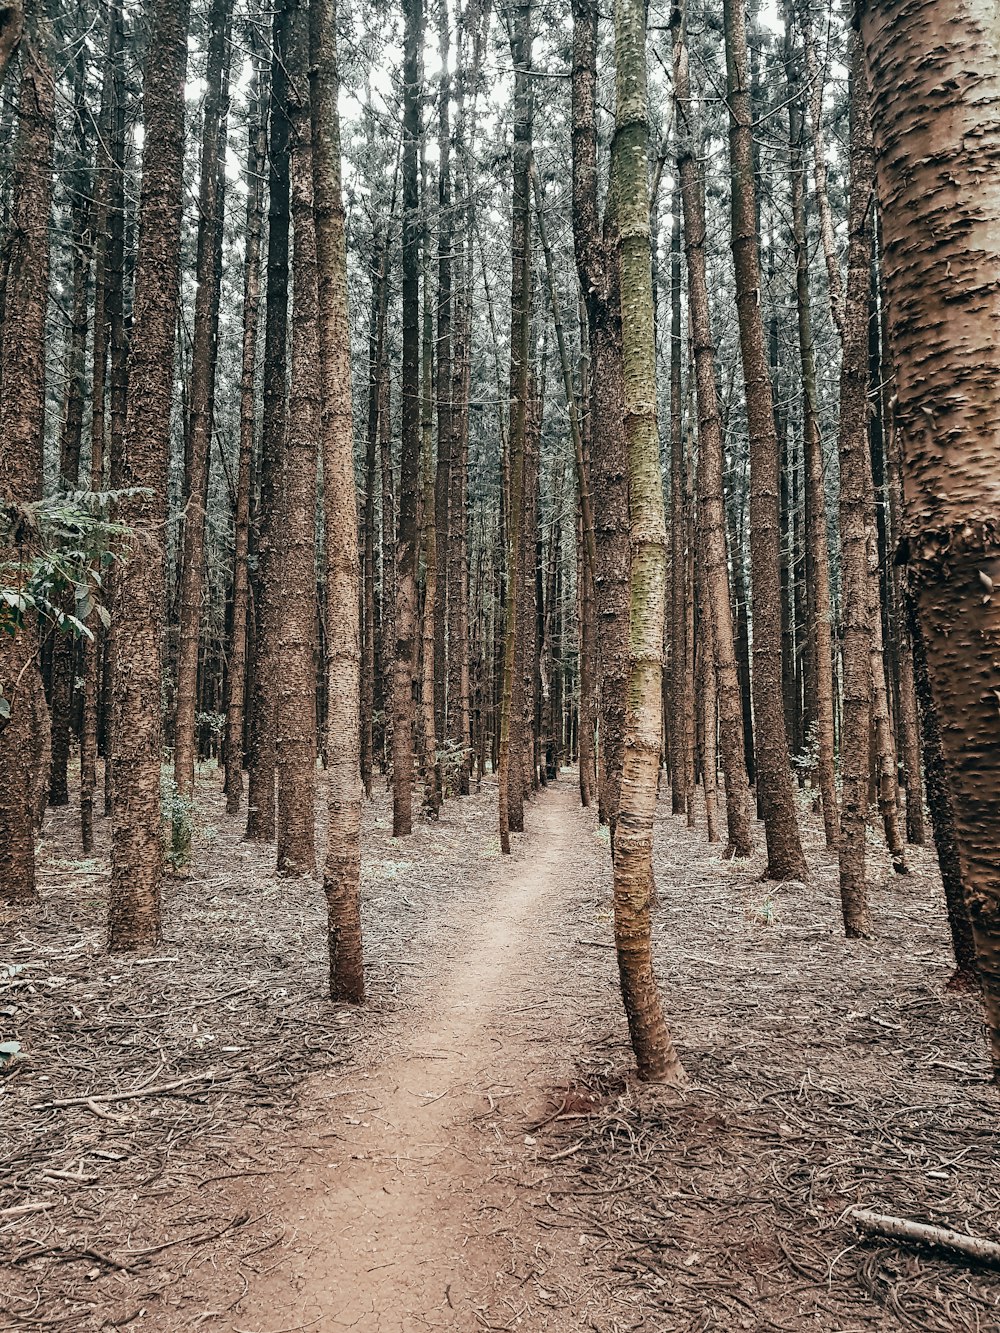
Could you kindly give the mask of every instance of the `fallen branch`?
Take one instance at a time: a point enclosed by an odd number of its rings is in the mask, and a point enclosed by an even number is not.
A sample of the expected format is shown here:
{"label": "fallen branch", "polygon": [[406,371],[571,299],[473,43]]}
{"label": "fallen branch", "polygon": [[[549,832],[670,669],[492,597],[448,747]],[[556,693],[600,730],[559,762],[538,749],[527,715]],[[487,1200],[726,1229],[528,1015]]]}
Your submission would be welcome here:
{"label": "fallen branch", "polygon": [[[156,1086],[140,1088],[132,1091],[58,1099],[43,1103],[35,1104],[32,1109],[42,1110],[100,1103],[106,1103],[145,1098],[170,1093],[182,1087],[201,1082],[216,1080],[216,1071],[210,1070],[205,1073],[177,1080]],[[223,1074],[224,1079],[232,1076]]]}
{"label": "fallen branch", "polygon": [[1000,1244],[954,1231],[948,1228],[910,1221],[860,1208],[850,1211],[854,1221],[862,1231],[906,1243],[929,1246],[1000,1268]]}

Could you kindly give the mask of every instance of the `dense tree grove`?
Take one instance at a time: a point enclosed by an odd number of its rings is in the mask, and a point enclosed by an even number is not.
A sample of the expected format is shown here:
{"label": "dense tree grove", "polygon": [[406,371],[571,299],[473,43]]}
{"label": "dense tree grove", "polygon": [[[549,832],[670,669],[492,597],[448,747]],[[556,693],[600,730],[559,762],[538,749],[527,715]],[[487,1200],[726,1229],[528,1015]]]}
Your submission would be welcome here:
{"label": "dense tree grove", "polygon": [[896,875],[908,873],[908,846],[934,836],[961,984],[982,989],[996,1067],[1000,1069],[1000,832],[997,827],[1000,498],[995,442],[1000,94],[995,20],[977,0],[955,0],[945,29],[918,0],[862,0],[857,17],[809,0],[614,0],[275,0],[92,0],[88,5],[29,0],[0,7],[0,897],[12,907],[35,897],[34,843],[48,805],[79,803],[81,849],[110,827],[109,949],[156,949],[164,877],[186,875],[198,840],[198,790],[224,770],[228,814],[254,843],[273,843],[277,872],[321,881],[328,905],[331,997],[364,999],[360,877],[362,802],[388,784],[397,838],[484,786],[496,789],[498,847],[510,854],[539,790],[576,765],[581,799],[607,827],[620,983],[641,1078],[683,1083],[651,956],[653,827],[658,797],[736,859],[766,845],[768,878],[807,881],[802,825],[815,814],[839,860],[844,932],[862,941],[873,933],[871,848],[884,844]]}

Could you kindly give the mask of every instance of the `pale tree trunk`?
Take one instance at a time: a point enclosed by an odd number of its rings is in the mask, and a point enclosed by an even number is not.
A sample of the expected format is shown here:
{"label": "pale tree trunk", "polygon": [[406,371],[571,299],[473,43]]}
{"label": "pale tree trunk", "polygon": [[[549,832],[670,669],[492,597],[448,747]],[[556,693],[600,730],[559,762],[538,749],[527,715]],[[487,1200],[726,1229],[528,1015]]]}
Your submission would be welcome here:
{"label": "pale tree trunk", "polygon": [[984,0],[958,0],[932,8],[869,0],[860,7],[861,32],[873,95],[872,110],[883,227],[883,261],[890,347],[896,370],[896,421],[903,467],[905,506],[903,541],[953,805],[957,846],[976,946],[995,1071],[1000,1078],[1000,890],[996,870],[1000,849],[996,790],[1000,776],[1000,716],[996,693],[1000,638],[1000,599],[992,593],[1000,574],[1000,489],[996,352],[1000,336],[1000,187],[994,165],[1000,139],[1000,76],[995,9]]}
{"label": "pale tree trunk", "polygon": [[[43,434],[45,405],[45,321],[49,280],[49,217],[51,204],[54,121],[54,85],[49,53],[50,32],[40,13],[29,11],[27,32],[22,44],[19,120],[14,169],[12,244],[0,361],[0,503],[12,509],[3,522],[11,528],[0,546],[0,560],[15,563],[32,553],[27,529],[18,521],[16,507],[41,499]],[[37,776],[34,761],[40,681],[37,663],[38,631],[35,619],[26,616],[20,628],[4,624],[0,630],[0,693],[4,702],[0,716],[0,902],[25,903],[35,897],[34,790]]]}
{"label": "pale tree trunk", "polygon": [[805,480],[807,616],[812,663],[813,696],[818,747],[818,775],[827,847],[836,847],[839,831],[834,752],[834,704],[830,575],[821,430],[812,321],[804,189],[803,118],[800,103],[801,92],[796,57],[789,52],[788,70],[792,227],[796,264],[796,296],[799,346],[802,381],[803,443]]}
{"label": "pale tree trunk", "polygon": [[871,244],[872,156],[865,90],[860,82],[856,41],[851,69],[850,203],[847,290],[844,310],[839,435],[842,604],[843,712],[841,743],[842,797],[839,851],[840,891],[846,936],[867,938],[874,931],[867,898],[865,858],[872,694],[869,547],[871,541],[870,470],[868,462],[868,305]]}
{"label": "pale tree trunk", "polygon": [[420,139],[421,57],[423,34],[423,0],[404,0],[405,40],[403,69],[404,97],[402,170],[403,222],[402,257],[403,352],[402,357],[402,444],[400,470],[395,621],[395,653],[393,703],[393,836],[406,836],[412,832],[412,813],[415,637],[417,628],[417,523],[420,440],[420,304],[419,285],[421,225],[418,168],[418,148]]}
{"label": "pale tree trunk", "polygon": [[[174,779],[177,795],[184,803],[193,803],[195,786],[198,665],[205,559],[206,508],[213,424],[217,349],[216,330],[221,277],[215,258],[223,221],[225,165],[219,161],[220,135],[225,133],[228,96],[229,39],[231,12],[229,0],[212,0],[209,28],[200,182],[197,270],[190,391],[188,494],[183,526],[183,558],[181,579],[174,747]],[[187,869],[190,860],[191,820],[174,821],[173,856],[176,869]]]}
{"label": "pale tree trunk", "polygon": [[282,480],[280,584],[279,675],[277,691],[277,869],[287,875],[309,875],[315,868],[316,735],[316,491],[321,422],[318,274],[313,196],[312,134],[309,89],[309,19],[307,0],[289,0],[287,110],[289,130],[289,170],[293,237],[290,393]]}
{"label": "pale tree trunk", "polygon": [[338,102],[339,82],[336,0],[310,0],[311,34],[310,84],[313,131],[313,174],[319,280],[319,337],[322,384],[322,436],[326,577],[326,630],[328,826],[323,878],[327,907],[331,999],[358,1003],[364,999],[364,987],[360,898],[360,839],[362,790],[360,773],[360,625],[357,499],[354,471],[348,291]]}
{"label": "pale tree trunk", "polygon": [[768,853],[767,877],[780,880],[804,880],[808,872],[800,841],[782,700],[781,619],[778,472],[778,445],[760,305],[761,279],[757,242],[752,129],[745,20],[741,0],[724,0],[728,95],[730,115],[730,159],[732,190],[732,243],[736,275],[736,295],[750,443],[750,536],[753,625],[753,691],[757,752],[757,779]]}
{"label": "pale tree trunk", "polygon": [[249,841],[269,842],[275,839],[275,790],[277,699],[281,597],[282,482],[285,435],[287,372],[289,245],[289,131],[286,103],[289,0],[277,0],[273,21],[269,114],[267,264],[263,390],[258,511],[254,681],[249,732],[249,771],[246,836]]}
{"label": "pale tree trunk", "polygon": [[511,46],[515,68],[512,215],[512,264],[509,469],[507,520],[506,598],[500,709],[498,794],[501,852],[509,855],[512,807],[522,800],[519,744],[521,727],[514,725],[519,692],[515,683],[519,621],[524,612],[520,602],[525,488],[525,458],[530,406],[529,340],[531,307],[531,240],[530,179],[532,116],[532,95],[528,71],[531,59],[531,0],[520,0],[515,7]]}
{"label": "pale tree trunk", "polygon": [[707,601],[712,623],[712,640],[718,689],[719,741],[725,783],[728,841],[727,854],[745,858],[752,852],[750,797],[744,752],[742,704],[736,660],[734,628],[726,546],[723,438],[716,385],[715,362],[705,258],[705,211],[703,186],[697,164],[696,149],[699,140],[694,102],[691,95],[683,8],[676,4],[671,15],[674,46],[674,89],[677,100],[678,134],[677,164],[681,188],[688,281],[689,316],[694,353],[698,414],[698,503],[704,553]]}
{"label": "pale tree trunk", "polygon": [[261,275],[261,252],[263,213],[263,171],[266,159],[266,124],[263,112],[266,88],[262,87],[263,71],[259,52],[255,48],[248,120],[246,243],[244,266],[244,288],[242,366],[240,388],[240,438],[234,528],[233,612],[227,690],[225,746],[224,750],[227,814],[238,814],[243,792],[243,741],[246,682],[249,581],[248,572],[250,494],[256,420],[256,377]]}
{"label": "pale tree trunk", "polygon": [[652,853],[661,742],[661,684],[666,572],[666,530],[659,464],[647,166],[649,130],[645,56],[645,6],[641,0],[617,0],[615,7],[616,125],[612,149],[612,169],[618,211],[622,309],[625,432],[628,452],[632,553],[629,646],[630,664],[621,791],[614,850],[614,897],[615,937],[624,1002],[640,1077],[648,1081],[681,1083],[685,1076],[665,1023],[652,962],[650,904],[653,887]]}
{"label": "pale tree trunk", "polygon": [[131,337],[129,341],[126,408],[118,484],[128,489],[119,508],[119,520],[131,530],[129,559],[117,569],[112,629],[113,653],[111,744],[113,757],[112,864],[109,905],[109,946],[113,951],[154,947],[160,938],[161,842],[161,648],[165,610],[165,551],[175,334],[178,304],[184,152],[184,90],[187,61],[188,0],[158,0],[152,12],[153,28],[147,55],[143,115],[145,130]]}

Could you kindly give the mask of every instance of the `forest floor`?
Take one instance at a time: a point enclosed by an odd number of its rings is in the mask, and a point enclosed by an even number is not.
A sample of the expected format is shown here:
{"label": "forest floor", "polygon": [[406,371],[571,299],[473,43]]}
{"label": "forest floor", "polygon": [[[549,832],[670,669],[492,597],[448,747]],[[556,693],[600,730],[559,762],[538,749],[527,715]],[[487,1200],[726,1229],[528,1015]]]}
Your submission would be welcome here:
{"label": "forest floor", "polygon": [[512,859],[499,858],[493,789],[446,804],[439,824],[416,823],[412,839],[394,843],[385,795],[366,808],[363,873],[369,1004],[352,1010],[325,1001],[325,906],[314,882],[276,879],[268,850],[243,844],[211,776],[202,781],[196,873],[166,889],[164,946],[151,958],[110,957],[103,951],[107,853],[79,859],[75,809],[51,812],[41,845],[39,905],[0,916],[0,1015],[24,1051],[0,1078],[0,1329],[95,1330],[408,1333],[424,1329],[623,1330],[992,1330],[1000,1327],[1000,1275],[857,1236],[845,1214],[855,1203],[993,1238],[1000,1235],[996,1089],[989,1083],[977,1001],[947,992],[950,958],[941,892],[930,851],[912,849],[913,874],[893,878],[881,848],[872,844],[877,940],[851,943],[840,936],[836,867],[809,815],[809,886],[760,883],[762,851],[750,863],[727,862],[661,800],[657,832],[656,959],[669,1016],[691,1084],[678,1093],[635,1083],[617,986],[606,840],[568,774],[529,805]]}

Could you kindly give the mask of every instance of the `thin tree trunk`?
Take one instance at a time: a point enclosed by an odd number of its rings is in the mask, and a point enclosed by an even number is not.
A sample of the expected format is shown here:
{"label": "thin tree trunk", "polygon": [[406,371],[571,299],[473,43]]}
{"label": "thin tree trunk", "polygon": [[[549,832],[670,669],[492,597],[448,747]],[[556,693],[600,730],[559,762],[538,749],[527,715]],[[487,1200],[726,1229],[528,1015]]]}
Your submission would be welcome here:
{"label": "thin tree trunk", "polygon": [[360,774],[360,652],[359,559],[356,486],[354,473],[348,290],[338,102],[339,83],[336,0],[310,0],[311,34],[310,84],[313,131],[313,171],[319,282],[319,338],[322,385],[322,428],[326,577],[326,630],[328,825],[323,881],[328,910],[328,934],[331,999],[359,1003],[365,998],[360,907],[360,841],[362,792]]}
{"label": "thin tree trunk", "polygon": [[[420,708],[424,777],[424,811],[432,819],[438,818],[441,802],[441,769],[437,754],[439,742],[435,721],[435,676],[442,673],[443,658],[438,657],[436,637],[438,603],[443,601],[445,580],[438,575],[437,516],[435,511],[434,404],[434,367],[433,344],[434,327],[428,249],[428,232],[425,225],[423,236],[422,286],[423,292],[421,367],[421,474],[422,504],[421,527],[424,556],[424,600],[421,625],[422,652],[421,657]],[[423,176],[423,193],[426,200],[426,175]],[[441,406],[439,389],[439,422]]]}
{"label": "thin tree trunk", "polygon": [[437,0],[438,16],[437,38],[441,64],[438,92],[438,198],[436,363],[437,367],[436,395],[438,447],[434,497],[435,545],[440,572],[434,607],[434,658],[437,670],[432,672],[434,699],[434,723],[437,743],[442,745],[450,732],[449,703],[450,663],[458,648],[455,635],[454,610],[448,599],[448,567],[452,485],[451,472],[454,434],[452,356],[453,322],[452,277],[454,234],[451,181],[451,141],[450,22],[448,0]]}
{"label": "thin tree trunk", "polygon": [[681,1084],[685,1076],[665,1023],[652,962],[650,904],[653,887],[652,849],[662,728],[661,685],[666,572],[666,536],[657,426],[653,300],[651,274],[647,156],[649,132],[645,58],[645,5],[642,0],[615,0],[616,123],[611,166],[618,212],[623,344],[624,420],[628,455],[631,542],[630,661],[623,769],[613,858],[615,938],[624,1003],[640,1079]]}
{"label": "thin tree trunk", "polygon": [[758,254],[751,115],[744,13],[739,0],[725,0],[724,6],[730,129],[730,158],[732,185],[732,245],[736,271],[738,315],[750,439],[751,499],[750,543],[754,630],[752,682],[756,731],[758,797],[762,807],[768,854],[767,877],[782,880],[804,880],[808,874],[799,836],[781,688],[781,617],[777,441],[760,306],[761,277]]}
{"label": "thin tree trunk", "polygon": [[164,537],[168,513],[168,480],[175,335],[178,303],[184,152],[184,94],[190,0],[156,0],[145,78],[143,163],[131,336],[128,355],[128,388],[119,482],[127,489],[118,517],[131,531],[129,559],[117,570],[113,621],[112,742],[113,765],[112,864],[109,905],[109,946],[113,951],[155,947],[160,938],[161,842],[161,643],[165,620],[165,570]]}
{"label": "thin tree trunk", "polygon": [[255,45],[253,77],[248,118],[246,244],[244,267],[244,288],[242,366],[240,389],[240,440],[234,534],[233,614],[227,683],[225,755],[225,787],[228,815],[238,814],[243,792],[243,745],[248,637],[249,583],[248,570],[250,495],[256,421],[256,377],[261,275],[261,250],[263,219],[263,171],[267,152],[262,61]]}
{"label": "thin tree trunk", "polygon": [[[49,217],[51,204],[54,121],[54,82],[49,56],[50,33],[42,14],[30,8],[21,69],[13,197],[12,246],[0,356],[0,474],[4,503],[19,506],[41,499],[45,396],[45,321],[49,280]],[[35,898],[34,804],[36,715],[41,682],[37,666],[38,632],[34,619],[26,615],[20,626],[7,624],[0,633],[0,843],[0,901],[19,904]],[[10,518],[11,531],[0,547],[0,560],[16,565],[30,553],[30,538],[18,520]]]}
{"label": "thin tree trunk", "polygon": [[858,44],[854,40],[851,69],[850,224],[844,327],[839,446],[841,483],[840,512],[843,648],[843,716],[841,746],[842,796],[839,854],[841,898],[846,936],[866,938],[874,931],[867,899],[865,856],[872,689],[869,556],[871,515],[867,425],[868,349],[868,296],[871,247],[872,148]]}
{"label": "thin tree trunk", "polygon": [[684,490],[685,462],[682,395],[681,254],[680,210],[675,199],[670,256],[670,469],[671,507],[670,540],[671,617],[669,630],[671,671],[670,706],[671,804],[674,815],[686,813],[692,795],[693,775],[688,761],[689,701],[687,618],[688,608],[685,541],[687,529]]}

